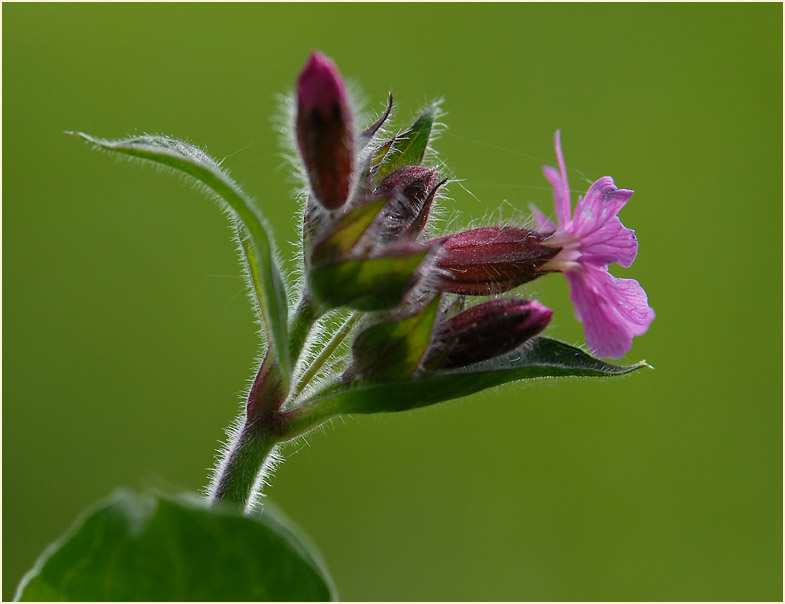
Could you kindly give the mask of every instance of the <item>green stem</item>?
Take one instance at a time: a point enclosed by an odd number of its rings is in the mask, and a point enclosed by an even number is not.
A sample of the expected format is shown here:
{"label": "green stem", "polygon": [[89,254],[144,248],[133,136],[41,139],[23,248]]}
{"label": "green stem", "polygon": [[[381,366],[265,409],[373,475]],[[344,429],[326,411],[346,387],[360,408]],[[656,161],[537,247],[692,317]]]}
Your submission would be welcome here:
{"label": "green stem", "polygon": [[289,322],[289,352],[292,366],[294,366],[302,351],[305,342],[315,321],[316,317],[311,299],[307,292],[303,292],[302,297],[295,312]]}
{"label": "green stem", "polygon": [[286,418],[279,410],[286,396],[282,382],[280,367],[273,361],[269,351],[259,369],[249,392],[248,399],[243,415],[245,419],[243,427],[238,436],[234,439],[223,463],[214,477],[214,486],[212,490],[212,504],[230,503],[245,509],[254,494],[254,486],[261,475],[270,468],[274,455],[274,450],[277,444],[286,438]]}
{"label": "green stem", "polygon": [[227,503],[237,506],[242,509],[246,508],[254,492],[254,487],[261,474],[268,469],[272,460],[273,454],[280,437],[261,430],[256,427],[246,423],[235,443],[223,468],[212,496],[212,505]]}
{"label": "green stem", "polygon": [[345,338],[356,323],[359,317],[359,313],[354,313],[349,316],[314,360],[293,387],[293,394],[296,396],[313,378]]}

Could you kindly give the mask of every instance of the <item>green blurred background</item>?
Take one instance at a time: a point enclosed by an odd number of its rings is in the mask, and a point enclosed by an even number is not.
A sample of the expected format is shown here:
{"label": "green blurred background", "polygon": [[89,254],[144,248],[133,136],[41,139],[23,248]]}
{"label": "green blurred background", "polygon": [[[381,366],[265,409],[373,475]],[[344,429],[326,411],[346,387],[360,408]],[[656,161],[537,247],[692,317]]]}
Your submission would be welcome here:
{"label": "green blurred background", "polygon": [[[206,146],[261,203],[288,258],[295,235],[292,187],[271,120],[311,48],[322,48],[362,88],[375,112],[393,89],[401,126],[428,100],[444,95],[448,129],[437,144],[441,155],[480,202],[453,184],[449,211],[461,210],[463,223],[534,203],[552,207],[540,165],[553,162],[552,132],[561,127],[573,189],[606,173],[637,193],[620,217],[639,234],[640,252],[634,267],[612,272],[641,280],[658,315],[648,334],[637,339],[627,361],[649,360],[657,369],[609,381],[562,380],[515,386],[414,412],[341,421],[285,450],[287,458],[268,492],[320,547],[344,600],[780,600],[782,596],[782,5],[75,5],[5,4],[3,10],[3,599],[45,546],[65,530],[81,510],[119,485],[200,488],[252,370],[257,340],[225,219],[214,205],[172,177],[94,153],[62,130],[75,128],[108,138],[142,132],[165,133]],[[556,276],[537,282],[528,290],[557,312],[548,335],[581,344],[564,280]]]}

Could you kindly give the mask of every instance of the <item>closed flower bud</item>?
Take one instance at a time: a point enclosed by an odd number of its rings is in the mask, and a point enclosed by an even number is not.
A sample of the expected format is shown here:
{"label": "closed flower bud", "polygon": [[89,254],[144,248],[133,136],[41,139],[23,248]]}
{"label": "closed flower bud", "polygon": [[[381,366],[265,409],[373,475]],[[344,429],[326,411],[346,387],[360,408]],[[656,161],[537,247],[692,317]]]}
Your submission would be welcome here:
{"label": "closed flower bud", "polygon": [[496,357],[513,350],[543,330],[551,320],[552,310],[535,301],[515,298],[500,298],[473,307],[443,322],[438,329],[436,341],[428,353],[425,365],[431,369],[445,369],[461,367]]}
{"label": "closed flower bud", "polygon": [[351,113],[347,103],[344,83],[337,69],[331,60],[320,53],[314,51],[298,78],[296,127],[298,144],[314,196],[325,208],[334,209],[341,207],[348,197],[351,184],[354,156],[354,146]]}
{"label": "closed flower bud", "polygon": [[416,238],[422,231],[426,225],[432,203],[438,189],[446,180],[439,180],[437,170],[419,165],[409,165],[398,170],[383,180],[375,191],[376,197],[387,197],[388,201],[371,230],[374,236],[386,241],[402,238]]}
{"label": "closed flower bud", "polygon": [[433,243],[441,243],[442,248],[437,257],[436,266],[444,272],[437,287],[442,291],[467,295],[485,295],[506,292],[545,273],[539,268],[559,252],[559,248],[543,246],[545,236],[534,231],[516,227],[503,226],[478,228],[437,239]]}

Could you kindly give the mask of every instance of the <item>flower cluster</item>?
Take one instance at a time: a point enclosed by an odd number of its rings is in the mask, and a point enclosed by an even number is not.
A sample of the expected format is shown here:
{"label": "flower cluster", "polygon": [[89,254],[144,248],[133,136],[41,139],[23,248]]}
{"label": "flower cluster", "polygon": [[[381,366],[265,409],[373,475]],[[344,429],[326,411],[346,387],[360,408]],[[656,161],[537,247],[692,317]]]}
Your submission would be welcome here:
{"label": "flower cluster", "polygon": [[147,135],[120,140],[106,140],[75,132],[95,147],[172,169],[199,183],[231,212],[242,261],[267,344],[240,418],[228,431],[229,441],[218,462],[209,492],[212,503],[252,507],[267,473],[275,464],[277,447],[341,415],[405,411],[438,403],[511,382],[546,377],[573,376],[592,377],[622,375],[640,369],[645,363],[616,367],[573,346],[541,335],[554,313],[537,301],[514,295],[513,290],[544,275],[560,271],[568,280],[577,318],[584,323],[586,343],[597,355],[620,358],[630,349],[633,337],[645,332],[655,316],[637,281],[612,277],[609,264],[630,266],[638,252],[635,236],[616,217],[633,193],[616,187],[610,177],[598,179],[572,209],[559,133],[556,137],[557,168],[544,168],[554,191],[555,223],[533,207],[534,229],[512,224],[483,227],[437,236],[430,227],[432,209],[448,179],[428,160],[437,107],[427,107],[407,130],[388,138],[382,130],[392,111],[392,96],[381,116],[365,130],[358,129],[343,80],[331,59],[314,52],[298,77],[293,138],[298,148],[308,188],[302,215],[303,280],[295,285],[284,278],[262,210],[212,157],[193,145],[166,137]]}
{"label": "flower cluster", "polygon": [[607,270],[612,262],[628,267],[637,255],[637,241],[632,231],[624,227],[616,216],[633,192],[616,188],[610,176],[597,180],[577,203],[573,215],[560,140],[556,133],[557,169],[545,167],[545,175],[554,188],[556,224],[534,208],[536,230],[513,225],[484,227],[428,239],[423,237],[434,201],[445,182],[436,168],[423,164],[434,120],[434,108],[427,108],[407,131],[387,140],[377,140],[378,133],[392,110],[392,97],[383,115],[365,131],[356,131],[343,80],[331,59],[314,52],[298,78],[296,138],[310,186],[304,221],[304,249],[308,293],[319,313],[338,307],[377,312],[353,342],[351,367],[344,373],[343,382],[404,379],[439,369],[455,369],[496,357],[517,348],[546,328],[553,312],[536,301],[515,297],[497,297],[462,310],[465,296],[496,296],[550,272],[562,272],[568,280],[577,318],[584,323],[587,346],[601,356],[620,358],[630,349],[633,336],[645,333],[654,316],[643,290],[635,280],[614,278]]}

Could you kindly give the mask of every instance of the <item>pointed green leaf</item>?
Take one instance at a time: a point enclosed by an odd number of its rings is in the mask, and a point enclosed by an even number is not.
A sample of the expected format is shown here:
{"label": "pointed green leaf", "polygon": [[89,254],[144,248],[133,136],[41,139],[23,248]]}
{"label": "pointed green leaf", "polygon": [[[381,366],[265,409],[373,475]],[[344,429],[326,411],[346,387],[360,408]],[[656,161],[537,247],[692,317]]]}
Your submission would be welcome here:
{"label": "pointed green leaf", "polygon": [[494,359],[459,369],[426,373],[415,379],[404,381],[392,381],[381,384],[351,386],[347,388],[340,384],[331,384],[310,398],[297,413],[296,425],[304,431],[337,414],[391,412],[404,411],[472,394],[482,390],[510,382],[537,378],[569,376],[586,377],[606,377],[622,375],[647,366],[645,362],[630,366],[616,366],[595,358],[575,347],[544,337],[537,337],[515,350]]}
{"label": "pointed green leaf", "polygon": [[397,170],[407,165],[421,163],[428,147],[436,113],[436,106],[430,106],[419,116],[410,129],[384,144],[374,153],[373,164],[375,166],[374,179],[377,184]]}
{"label": "pointed green leaf", "polygon": [[204,501],[193,496],[172,497],[120,490],[85,513],[67,533],[48,548],[21,582],[15,599],[25,601],[316,601],[336,599],[332,583],[315,554],[310,551],[286,521],[280,522],[268,508],[259,516],[244,516],[233,510],[207,507]]}
{"label": "pointed green leaf", "polygon": [[397,321],[385,322],[374,325],[359,334],[355,340],[353,347],[353,371],[365,381],[376,382],[410,378],[418,367],[430,342],[433,324],[439,307],[440,298],[436,297],[418,313],[413,316]]}
{"label": "pointed green leaf", "polygon": [[366,258],[347,260],[314,268],[309,273],[310,290],[322,310],[346,306],[363,311],[384,310],[397,306],[416,281],[418,274],[418,267],[430,251],[417,246],[415,250],[400,254],[382,256],[374,258]]}
{"label": "pointed green leaf", "polygon": [[219,165],[202,150],[185,142],[158,136],[145,136],[113,141],[96,138],[80,132],[71,132],[99,148],[168,167],[191,178],[214,194],[231,208],[249,237],[250,241],[241,234],[240,239],[251,273],[251,282],[260,305],[270,345],[281,367],[284,381],[287,386],[291,373],[291,364],[288,352],[287,329],[288,314],[286,292],[262,215],[250,199]]}
{"label": "pointed green leaf", "polygon": [[388,201],[386,198],[381,198],[356,207],[337,220],[329,236],[315,246],[313,252],[313,264],[317,265],[337,260],[345,256],[354,246]]}

